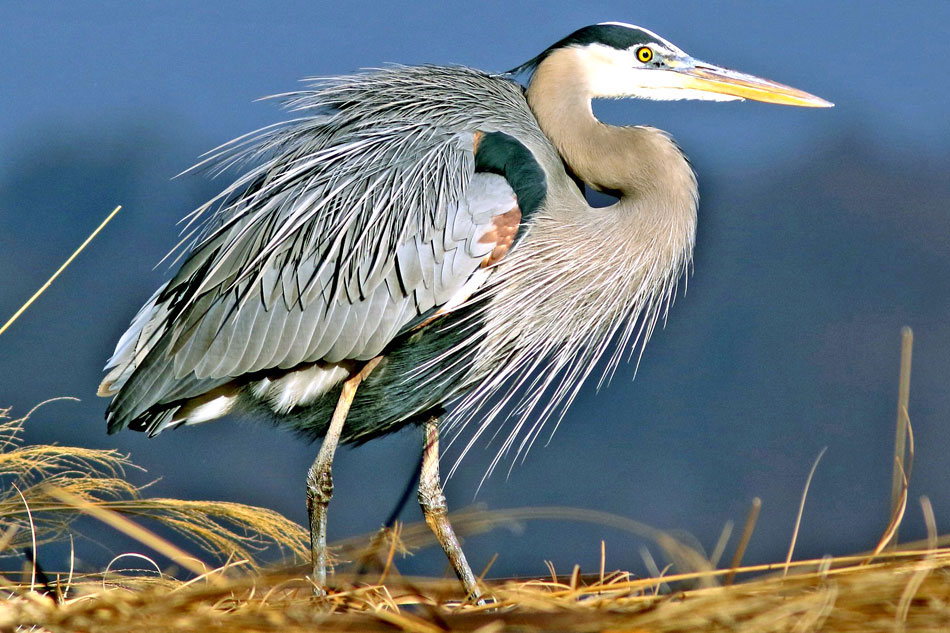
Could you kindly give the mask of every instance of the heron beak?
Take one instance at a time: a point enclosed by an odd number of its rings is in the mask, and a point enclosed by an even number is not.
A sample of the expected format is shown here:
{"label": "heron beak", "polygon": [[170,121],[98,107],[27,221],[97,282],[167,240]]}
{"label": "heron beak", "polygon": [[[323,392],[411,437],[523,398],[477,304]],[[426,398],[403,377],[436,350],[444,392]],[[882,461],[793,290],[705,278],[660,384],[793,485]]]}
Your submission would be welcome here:
{"label": "heron beak", "polygon": [[812,94],[766,79],[701,62],[697,61],[674,70],[682,75],[682,88],[714,93],[769,103],[806,107],[833,107],[834,104]]}

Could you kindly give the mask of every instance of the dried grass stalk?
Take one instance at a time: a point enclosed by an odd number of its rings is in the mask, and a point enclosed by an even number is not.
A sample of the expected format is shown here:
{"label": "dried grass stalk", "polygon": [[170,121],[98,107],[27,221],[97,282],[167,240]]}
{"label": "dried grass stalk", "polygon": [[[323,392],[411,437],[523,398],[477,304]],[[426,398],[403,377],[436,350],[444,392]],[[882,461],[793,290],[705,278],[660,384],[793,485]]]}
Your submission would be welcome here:
{"label": "dried grass stalk", "polygon": [[[53,445],[23,446],[20,438],[27,416],[13,420],[8,409],[0,409],[0,534],[15,528],[6,548],[31,547],[66,538],[71,524],[82,512],[78,505],[89,504],[137,519],[153,520],[194,542],[206,552],[221,561],[235,558],[254,562],[260,553],[271,547],[277,547],[284,553],[304,559],[309,551],[309,536],[302,527],[271,510],[230,502],[143,498],[140,489],[126,479],[127,470],[135,468],[127,456],[117,451]],[[60,490],[79,500],[80,504],[64,503],[54,490]]]}

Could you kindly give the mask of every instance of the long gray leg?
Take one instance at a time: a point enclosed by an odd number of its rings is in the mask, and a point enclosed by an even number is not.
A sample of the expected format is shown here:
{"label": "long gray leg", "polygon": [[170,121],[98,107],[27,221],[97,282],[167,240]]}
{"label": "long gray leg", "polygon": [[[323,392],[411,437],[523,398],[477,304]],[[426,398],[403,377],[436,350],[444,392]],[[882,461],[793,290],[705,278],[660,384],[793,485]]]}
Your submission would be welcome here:
{"label": "long gray leg", "polygon": [[447,556],[467,595],[471,600],[476,600],[481,596],[474,576],[447,516],[447,507],[440,481],[439,470],[438,417],[432,417],[424,424],[424,447],[418,491],[418,499],[426,521],[438,540]]}
{"label": "long gray leg", "polygon": [[333,493],[332,470],[332,462],[349,409],[358,386],[380,361],[381,356],[368,361],[360,372],[345,381],[336,407],[320,450],[307,475],[307,505],[310,531],[313,580],[316,586],[315,593],[321,594],[326,585],[326,568],[328,563],[327,548],[327,508]]}

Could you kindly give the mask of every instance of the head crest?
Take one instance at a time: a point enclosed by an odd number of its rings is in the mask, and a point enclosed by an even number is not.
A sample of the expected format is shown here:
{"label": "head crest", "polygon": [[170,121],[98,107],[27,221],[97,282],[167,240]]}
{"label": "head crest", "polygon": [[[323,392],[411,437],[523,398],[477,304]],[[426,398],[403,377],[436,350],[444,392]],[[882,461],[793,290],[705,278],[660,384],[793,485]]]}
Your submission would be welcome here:
{"label": "head crest", "polygon": [[526,73],[533,73],[537,66],[553,52],[559,49],[573,47],[580,47],[598,44],[622,50],[649,43],[660,44],[667,44],[664,40],[650,31],[637,26],[618,22],[606,22],[598,24],[586,26],[572,33],[550,46],[535,57],[521,65],[508,71],[504,74],[515,75]]}

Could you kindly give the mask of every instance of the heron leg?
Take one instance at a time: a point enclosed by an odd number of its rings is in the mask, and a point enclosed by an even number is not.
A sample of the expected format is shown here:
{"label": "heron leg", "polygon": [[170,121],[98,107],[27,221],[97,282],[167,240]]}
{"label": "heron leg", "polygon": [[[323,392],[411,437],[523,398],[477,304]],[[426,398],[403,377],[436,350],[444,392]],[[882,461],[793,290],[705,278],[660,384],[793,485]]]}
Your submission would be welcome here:
{"label": "heron leg", "polygon": [[424,426],[424,446],[418,490],[418,498],[426,522],[435,535],[446,554],[468,597],[476,601],[481,595],[474,576],[448,518],[446,501],[440,481],[439,470],[438,418],[433,416],[428,419]]}
{"label": "heron leg", "polygon": [[312,564],[315,593],[321,594],[326,585],[326,570],[328,562],[327,545],[327,509],[333,493],[332,470],[332,462],[349,409],[359,385],[371,372],[382,358],[378,357],[367,362],[359,372],[345,381],[329,426],[319,452],[307,474],[307,506],[310,530]]}

